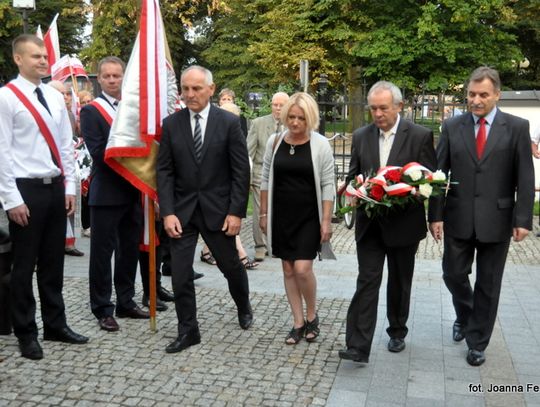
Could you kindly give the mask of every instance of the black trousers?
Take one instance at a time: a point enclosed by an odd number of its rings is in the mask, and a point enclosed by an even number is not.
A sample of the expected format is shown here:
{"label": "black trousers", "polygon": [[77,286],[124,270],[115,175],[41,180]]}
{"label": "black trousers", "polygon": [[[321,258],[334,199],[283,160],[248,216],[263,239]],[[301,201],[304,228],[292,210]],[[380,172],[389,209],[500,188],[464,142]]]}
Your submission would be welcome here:
{"label": "black trousers", "polygon": [[133,301],[135,280],[139,253],[139,246],[142,230],[142,211],[140,202],[136,200],[131,204],[113,206],[91,206],[91,240],[89,270],[90,298],[91,309],[96,318],[100,318],[113,315],[115,307],[111,300],[113,282],[111,260],[114,252],[114,284],[116,296],[116,309],[121,311],[134,308],[137,304]]}
{"label": "black trousers", "polygon": [[90,218],[90,208],[88,204],[88,195],[81,195],[81,210],[80,208],[81,214],[81,225],[83,229],[87,229],[91,227]]}
{"label": "black trousers", "polygon": [[188,225],[182,225],[183,231],[182,237],[177,239],[170,239],[172,283],[175,299],[175,305],[178,321],[178,333],[182,334],[192,330],[198,329],[196,299],[193,278],[193,260],[199,233],[201,234],[216,260],[218,267],[228,282],[229,291],[237,307],[238,312],[245,313],[251,312],[249,297],[249,287],[247,274],[244,266],[240,260],[236,248],[234,236],[227,236],[223,231],[211,231],[206,227],[203,215],[199,207],[197,207]]}
{"label": "black trousers", "polygon": [[[451,294],[456,314],[456,320],[466,325],[465,337],[469,348],[484,351],[488,346],[496,318],[504,267],[511,239],[503,242],[489,243],[482,243],[474,238],[464,240],[455,238],[446,234],[444,240],[443,271],[443,279]],[[476,280],[474,290],[471,286],[469,279],[475,252],[476,250]]]}
{"label": "black trousers", "polygon": [[13,327],[15,335],[20,339],[36,339],[38,332],[35,319],[36,305],[32,283],[34,270],[36,272],[38,289],[41,302],[41,314],[45,330],[57,330],[66,326],[65,308],[62,294],[63,284],[64,250],[66,227],[65,189],[62,181],[50,184],[39,184],[35,182],[25,182],[17,180],[17,186],[30,212],[29,224],[23,227],[10,220],[9,227],[12,243],[13,267],[10,283],[11,313]]}
{"label": "black trousers", "polygon": [[379,291],[382,280],[384,262],[386,257],[388,265],[387,300],[387,316],[389,323],[387,330],[388,335],[393,338],[404,338],[408,332],[407,323],[409,311],[411,288],[415,262],[415,255],[418,248],[418,243],[402,247],[389,247],[384,244],[379,226],[374,222],[361,239],[357,242],[358,274],[356,291],[352,299],[347,313],[346,340],[347,348],[354,348],[367,357],[369,356],[376,324]]}

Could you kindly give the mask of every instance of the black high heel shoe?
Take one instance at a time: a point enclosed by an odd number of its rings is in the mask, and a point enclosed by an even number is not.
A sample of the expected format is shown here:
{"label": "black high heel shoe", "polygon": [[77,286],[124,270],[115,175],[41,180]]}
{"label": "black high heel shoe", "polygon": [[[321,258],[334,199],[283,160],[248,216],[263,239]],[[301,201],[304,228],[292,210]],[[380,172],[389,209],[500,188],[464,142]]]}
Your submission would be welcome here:
{"label": "black high heel shoe", "polygon": [[[304,335],[305,330],[306,328],[306,324],[304,323],[303,327],[297,328],[293,327],[285,339],[285,343],[288,345],[294,345],[298,344]],[[288,340],[292,339],[293,341],[291,342]]]}
{"label": "black high heel shoe", "polygon": [[[315,320],[311,321],[307,321],[307,322],[305,326],[305,333],[306,341],[309,342],[314,342],[319,335],[320,334],[319,321],[318,315],[316,314]],[[314,335],[312,336],[307,336],[309,335]]]}

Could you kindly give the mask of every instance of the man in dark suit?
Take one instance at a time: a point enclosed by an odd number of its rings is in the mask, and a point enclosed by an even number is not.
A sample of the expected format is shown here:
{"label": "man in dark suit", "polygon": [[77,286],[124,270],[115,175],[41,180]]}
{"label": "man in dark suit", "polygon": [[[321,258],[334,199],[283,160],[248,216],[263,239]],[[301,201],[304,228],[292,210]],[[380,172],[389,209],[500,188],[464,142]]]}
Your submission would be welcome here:
{"label": "man in dark suit", "polygon": [[81,131],[82,135],[93,161],[89,191],[89,204],[91,212],[91,240],[89,270],[90,296],[91,308],[98,321],[100,328],[107,331],[116,331],[120,328],[113,315],[115,307],[111,300],[112,283],[111,259],[114,251],[114,284],[116,293],[116,317],[141,319],[149,318],[148,312],[141,310],[133,300],[138,257],[142,223],[141,196],[137,189],[105,163],[104,157],[112,121],[116,113],[116,108],[121,98],[121,87],[125,64],[118,57],[106,57],[99,62],[97,78],[102,90],[98,98],[82,108],[80,117]]}
{"label": "man in dark suit", "polygon": [[[534,178],[528,121],[497,110],[496,104],[500,95],[500,79],[497,71],[487,67],[480,67],[471,74],[468,86],[468,99],[469,113],[449,119],[443,123],[441,136],[437,149],[439,167],[451,175],[452,184],[446,197],[433,198],[430,203],[429,213],[430,231],[435,239],[441,239],[444,233],[443,278],[452,295],[456,318],[453,328],[453,340],[458,341],[466,339],[468,347],[467,362],[475,367],[485,362],[484,352],[489,342],[496,317],[503,272],[511,236],[517,241],[523,240],[532,228],[532,213],[534,198]],[[476,250],[476,281],[474,291],[468,280]]]}
{"label": "man in dark suit", "polygon": [[[385,257],[388,263],[387,303],[387,316],[389,323],[387,330],[389,337],[388,350],[392,352],[401,352],[405,347],[404,339],[408,331],[406,324],[408,318],[411,287],[415,261],[415,256],[420,240],[425,238],[427,231],[424,207],[419,201],[404,208],[390,210],[386,216],[370,218],[361,210],[357,211],[356,228],[355,232],[359,272],[356,291],[353,297],[348,311],[346,331],[346,349],[339,351],[340,358],[366,363],[368,362],[377,316],[378,297],[382,276]],[[430,169],[435,169],[436,163],[432,131],[400,118],[399,113],[402,109],[402,96],[399,88],[390,82],[380,81],[373,85],[368,94],[368,103],[374,122],[357,130],[353,135],[352,153],[348,181],[359,174],[371,175],[380,167],[388,165],[403,166],[410,162],[417,162]]]}
{"label": "man in dark suit", "polygon": [[157,174],[159,202],[165,230],[171,239],[170,246],[172,265],[172,280],[178,324],[178,338],[165,349],[169,353],[178,352],[201,342],[196,313],[196,305],[192,265],[199,232],[215,257],[219,268],[227,279],[230,293],[237,307],[240,328],[247,329],[251,326],[253,319],[249,298],[248,278],[245,269],[240,260],[235,245],[235,236],[240,232],[241,218],[245,217],[249,190],[249,162],[245,138],[242,133],[238,117],[209,103],[215,89],[211,72],[199,66],[192,66],[183,72],[181,78],[181,89],[186,108],[166,118],[163,123],[163,134],[158,157]]}

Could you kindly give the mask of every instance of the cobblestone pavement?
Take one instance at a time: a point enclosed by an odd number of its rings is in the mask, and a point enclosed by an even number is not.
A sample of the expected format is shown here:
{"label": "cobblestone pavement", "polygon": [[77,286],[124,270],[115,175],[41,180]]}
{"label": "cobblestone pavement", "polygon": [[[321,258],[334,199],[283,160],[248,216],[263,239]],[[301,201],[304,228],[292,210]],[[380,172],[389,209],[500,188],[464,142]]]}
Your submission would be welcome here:
{"label": "cobblestone pavement", "polygon": [[[454,317],[450,297],[440,278],[441,245],[429,238],[423,241],[419,250],[411,303],[410,327],[406,351],[392,355],[386,350],[385,287],[381,287],[379,314],[372,354],[368,365],[340,362],[336,352],[344,345],[345,317],[356,279],[356,259],[353,231],[336,224],[333,242],[338,261],[315,262],[322,335],[317,343],[286,346],[283,341],[291,325],[290,314],[284,294],[280,261],[266,258],[257,270],[248,272],[256,321],[252,329],[244,331],[239,328],[234,307],[227,292],[226,283],[217,268],[195,261],[196,270],[206,273],[196,284],[202,343],[178,354],[165,354],[164,347],[175,338],[176,318],[173,307],[157,315],[158,332],[150,333],[147,321],[119,319],[121,330],[113,334],[100,331],[88,305],[87,254],[81,258],[66,257],[65,299],[69,324],[77,331],[91,337],[89,344],[80,346],[40,341],[46,355],[40,362],[20,358],[14,335],[0,337],[0,406],[256,406],[485,406],[540,406],[540,394],[532,391],[512,391],[500,394],[486,391],[490,384],[540,383],[540,289],[538,264],[540,241],[533,233],[523,243],[511,245],[496,328],[487,355],[488,361],[480,368],[472,368],[465,363],[466,345],[452,343],[450,332]],[[243,227],[242,239],[249,253],[253,253],[249,219]],[[90,239],[80,238],[77,246],[88,254]],[[170,288],[170,278],[163,278],[163,284]],[[474,386],[483,385],[484,392],[475,391]],[[139,281],[136,299],[141,300]],[[535,233],[539,221],[535,218]]]}

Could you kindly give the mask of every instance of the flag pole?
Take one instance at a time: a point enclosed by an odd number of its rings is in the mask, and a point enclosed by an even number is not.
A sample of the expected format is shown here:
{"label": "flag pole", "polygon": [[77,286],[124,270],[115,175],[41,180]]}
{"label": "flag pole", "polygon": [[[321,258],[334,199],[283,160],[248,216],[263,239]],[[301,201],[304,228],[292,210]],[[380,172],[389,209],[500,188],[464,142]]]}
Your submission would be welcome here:
{"label": "flag pole", "polygon": [[156,319],[156,293],[157,289],[156,284],[156,259],[155,224],[155,204],[154,200],[149,198],[148,212],[149,232],[149,300],[150,322],[150,329],[153,333],[157,332]]}
{"label": "flag pole", "polygon": [[68,64],[72,81],[72,86],[77,96],[78,96],[79,92],[78,89],[78,85],[76,77],[74,74],[69,55],[68,56]]}

